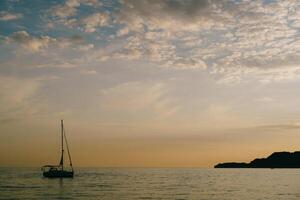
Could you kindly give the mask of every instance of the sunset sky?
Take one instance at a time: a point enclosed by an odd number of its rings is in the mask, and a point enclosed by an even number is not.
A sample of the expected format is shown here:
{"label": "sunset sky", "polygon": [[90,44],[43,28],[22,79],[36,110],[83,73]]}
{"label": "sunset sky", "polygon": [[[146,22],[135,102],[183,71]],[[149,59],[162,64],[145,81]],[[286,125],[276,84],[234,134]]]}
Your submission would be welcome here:
{"label": "sunset sky", "polygon": [[0,166],[38,166],[58,163],[60,151],[60,119],[64,119],[71,152],[75,167],[89,166],[110,167],[211,167],[218,162],[235,161],[249,161],[257,157],[265,157],[275,151],[300,151],[300,0],[223,0],[63,0],[0,0]]}

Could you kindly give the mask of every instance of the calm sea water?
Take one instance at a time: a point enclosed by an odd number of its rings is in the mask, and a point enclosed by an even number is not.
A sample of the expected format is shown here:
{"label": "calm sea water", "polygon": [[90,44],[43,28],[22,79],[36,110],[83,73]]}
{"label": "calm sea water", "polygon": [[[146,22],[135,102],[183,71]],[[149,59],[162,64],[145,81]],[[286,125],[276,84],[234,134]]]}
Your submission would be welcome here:
{"label": "calm sea water", "polygon": [[97,169],[77,169],[74,179],[49,179],[41,177],[41,171],[37,168],[0,168],[0,199],[78,199],[82,200],[89,199],[114,200],[157,199],[176,199],[181,200],[186,199],[209,200],[231,200],[280,199],[288,200],[293,199],[300,199],[300,169],[191,169],[120,169],[115,168],[105,169],[101,168]]}

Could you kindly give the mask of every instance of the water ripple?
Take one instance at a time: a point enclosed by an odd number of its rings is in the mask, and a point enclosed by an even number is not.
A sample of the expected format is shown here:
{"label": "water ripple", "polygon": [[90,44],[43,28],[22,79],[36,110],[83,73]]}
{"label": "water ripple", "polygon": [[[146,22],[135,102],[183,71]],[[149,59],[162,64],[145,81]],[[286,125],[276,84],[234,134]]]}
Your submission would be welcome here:
{"label": "water ripple", "polygon": [[76,173],[74,179],[47,179],[42,177],[39,169],[31,168],[0,168],[0,200],[13,199],[30,199],[34,200],[41,199],[75,199],[86,200],[91,199],[112,200],[116,199],[120,200],[157,199],[166,200],[170,199],[185,200],[218,200],[220,199],[229,200],[281,199],[298,200],[300,196],[299,190],[300,182],[300,170],[287,170],[243,169],[244,170],[235,169],[164,169],[76,169]]}

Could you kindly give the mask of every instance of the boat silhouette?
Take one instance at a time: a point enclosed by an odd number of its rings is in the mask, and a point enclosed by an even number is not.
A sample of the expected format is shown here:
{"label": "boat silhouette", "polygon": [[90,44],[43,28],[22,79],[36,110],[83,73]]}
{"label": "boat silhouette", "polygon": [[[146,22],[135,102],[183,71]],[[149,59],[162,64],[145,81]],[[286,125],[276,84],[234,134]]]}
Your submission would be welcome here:
{"label": "boat silhouette", "polygon": [[[72,164],[71,156],[70,153],[66,136],[64,127],[63,120],[61,120],[61,158],[59,164],[60,165],[46,165],[42,167],[43,175],[44,177],[51,178],[73,178],[74,174],[74,170]],[[66,170],[64,167],[64,140],[67,148],[67,151],[70,163],[70,166],[71,170]]]}

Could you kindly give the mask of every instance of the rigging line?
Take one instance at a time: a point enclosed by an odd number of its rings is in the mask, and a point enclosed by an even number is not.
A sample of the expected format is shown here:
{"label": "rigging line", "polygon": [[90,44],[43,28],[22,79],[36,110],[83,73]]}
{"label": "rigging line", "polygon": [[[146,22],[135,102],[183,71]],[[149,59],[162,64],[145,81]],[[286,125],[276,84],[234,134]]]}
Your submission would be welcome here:
{"label": "rigging line", "polygon": [[73,170],[71,156],[69,151],[68,142],[67,141],[65,129],[63,129],[64,136],[66,143],[67,150],[69,159],[70,161],[70,165],[72,168]]}

